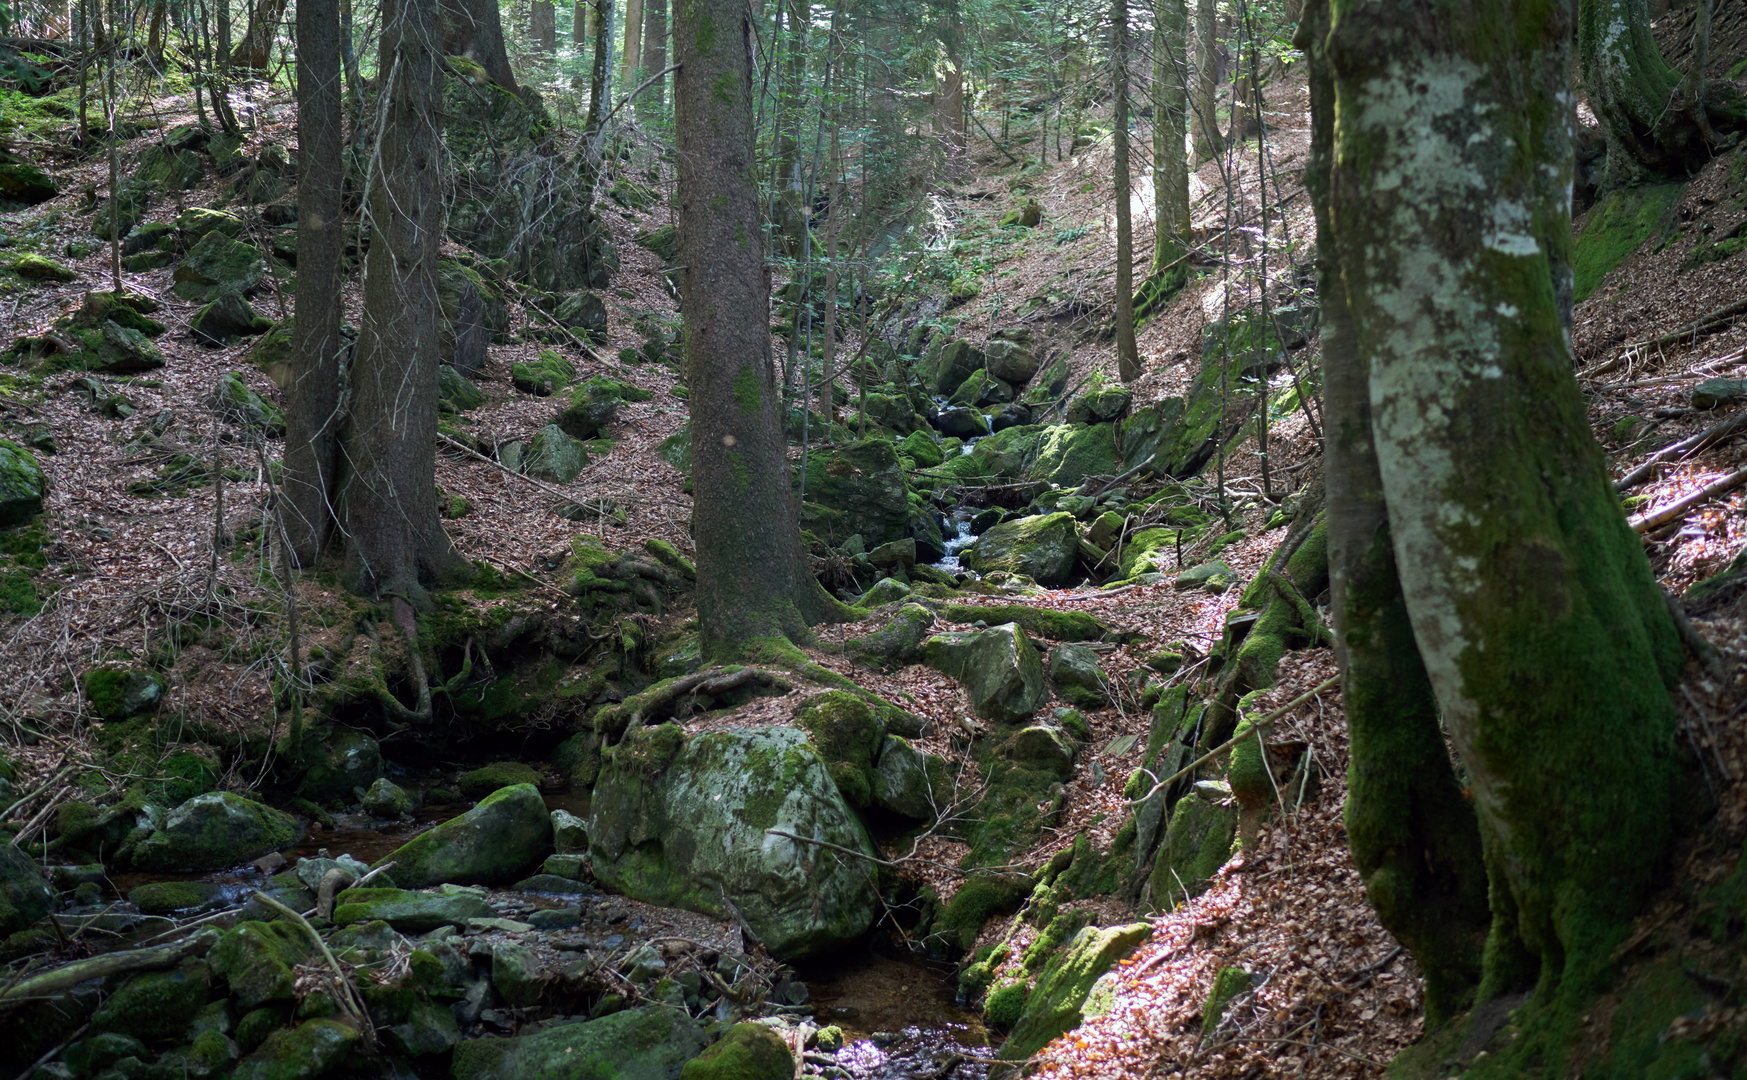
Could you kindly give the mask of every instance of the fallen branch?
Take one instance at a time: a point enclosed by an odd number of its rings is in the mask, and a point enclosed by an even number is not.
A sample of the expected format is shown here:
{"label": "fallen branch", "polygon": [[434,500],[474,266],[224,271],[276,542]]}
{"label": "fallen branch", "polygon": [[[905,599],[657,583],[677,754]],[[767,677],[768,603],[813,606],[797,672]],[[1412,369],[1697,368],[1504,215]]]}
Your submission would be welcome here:
{"label": "fallen branch", "polygon": [[1743,298],[1706,314],[1679,329],[1648,340],[1629,345],[1616,357],[1597,366],[1577,373],[1580,379],[1590,379],[1613,370],[1653,349],[1676,343],[1689,336],[1695,338],[1700,334],[1714,329],[1740,315],[1747,312],[1747,298]]}
{"label": "fallen branch", "polygon": [[1685,438],[1656,451],[1642,464],[1615,483],[1615,490],[1621,492],[1628,490],[1652,476],[1658,466],[1664,463],[1669,458],[1691,452],[1695,453],[1708,448],[1718,442],[1747,428],[1747,411],[1743,411],[1703,431]]}
{"label": "fallen branch", "polygon": [[108,953],[71,963],[32,978],[26,979],[0,992],[0,1011],[26,1002],[52,996],[88,980],[141,971],[174,967],[187,957],[204,955],[218,940],[218,932],[208,930],[185,941],[170,945]]}
{"label": "fallen branch", "polygon": [[317,948],[330,968],[334,977],[334,987],[338,1005],[356,1025],[362,1037],[367,1051],[373,1051],[375,1044],[375,1031],[368,1012],[355,986],[320,935],[302,915],[262,891],[257,891],[254,898],[300,926]]}
{"label": "fallen branch", "polygon": [[1630,519],[1629,524],[1634,531],[1642,533],[1682,517],[1686,512],[1720,495],[1725,494],[1747,483],[1747,469],[1741,469],[1661,508]]}

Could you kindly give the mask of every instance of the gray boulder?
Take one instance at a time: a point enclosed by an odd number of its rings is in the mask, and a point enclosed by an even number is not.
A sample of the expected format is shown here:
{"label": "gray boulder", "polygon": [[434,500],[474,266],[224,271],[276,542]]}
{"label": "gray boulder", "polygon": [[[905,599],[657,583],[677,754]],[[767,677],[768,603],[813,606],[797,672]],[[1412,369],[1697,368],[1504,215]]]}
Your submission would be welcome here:
{"label": "gray boulder", "polygon": [[1014,342],[996,339],[988,342],[984,348],[985,369],[993,376],[1013,385],[1023,385],[1035,375],[1040,365],[1039,358],[1030,350]]}
{"label": "gray boulder", "polygon": [[297,842],[303,835],[303,825],[286,813],[227,792],[214,792],[194,797],[169,812],[162,828],[136,846],[134,853],[135,868],[146,871],[191,871],[219,869],[235,866]]}
{"label": "gray boulder", "polygon": [[200,303],[210,302],[227,293],[245,295],[257,289],[266,273],[266,262],[254,247],[229,238],[214,230],[197,242],[174,273],[172,291],[182,299]]}
{"label": "gray boulder", "polygon": [[237,293],[225,293],[200,309],[191,320],[190,329],[195,340],[201,344],[222,347],[236,338],[256,334],[256,313],[247,300]]}
{"label": "gray boulder", "polygon": [[970,693],[974,711],[980,716],[1005,723],[1019,722],[1034,713],[1045,698],[1042,660],[1019,625],[1012,622],[977,632],[939,634],[923,643],[923,662],[962,682]]}
{"label": "gray boulder", "polygon": [[770,832],[776,830],[872,855],[872,844],[806,733],[786,727],[713,731],[687,739],[677,725],[637,729],[606,754],[595,792],[589,828],[594,871],[603,885],[642,900],[728,918],[731,904],[775,957],[788,960],[838,948],[864,933],[879,911],[877,884],[868,861]]}
{"label": "gray boulder", "polygon": [[28,855],[9,844],[0,845],[0,935],[8,935],[23,930],[48,914],[53,906],[55,897],[37,865]]}
{"label": "gray boulder", "polygon": [[683,1064],[703,1052],[707,1041],[703,1031],[684,1011],[656,1005],[622,1011],[597,1020],[559,1022],[534,1033],[511,1038],[466,1040],[455,1047],[450,1073],[454,1080],[559,1080],[571,1077],[589,1077],[609,1080],[673,1080]]}
{"label": "gray boulder", "polygon": [[945,343],[936,355],[930,381],[932,390],[936,395],[949,396],[955,392],[962,383],[984,365],[984,353],[969,342],[961,339]]}
{"label": "gray boulder", "polygon": [[1050,654],[1048,666],[1049,678],[1063,698],[1081,708],[1101,708],[1109,704],[1109,679],[1098,662],[1098,653],[1084,645],[1070,643],[1057,646]]}
{"label": "gray boulder", "polygon": [[524,460],[524,470],[529,476],[558,483],[567,483],[576,478],[589,461],[586,447],[579,441],[573,438],[557,425],[551,424],[541,429],[530,442]]}
{"label": "gray boulder", "polygon": [[411,812],[415,805],[413,797],[403,789],[385,777],[379,777],[368,788],[361,800],[362,808],[368,813],[382,817],[398,818]]}
{"label": "gray boulder", "polygon": [[607,333],[608,317],[604,303],[597,294],[584,290],[579,290],[564,294],[555,307],[553,313],[554,317],[561,325],[574,330],[580,330],[593,340],[604,341]]}
{"label": "gray boulder", "polygon": [[355,729],[333,726],[316,746],[313,760],[298,789],[304,797],[319,803],[337,799],[350,801],[356,788],[369,788],[383,773],[383,761],[378,743],[370,736]]}
{"label": "gray boulder", "polygon": [[876,805],[892,813],[918,821],[932,820],[952,795],[944,759],[918,750],[908,741],[898,736],[887,735],[875,771],[872,794]]}
{"label": "gray boulder", "polygon": [[1058,587],[1067,583],[1079,551],[1079,537],[1073,516],[1065,512],[1016,519],[993,526],[960,554],[963,566],[980,573],[1001,571],[1026,575],[1044,587]]}
{"label": "gray boulder", "polygon": [[514,881],[536,866],[551,852],[552,820],[536,787],[531,784],[518,784],[493,793],[466,813],[417,836],[375,864],[396,863],[390,874],[402,888],[420,888],[443,883],[486,884]]}
{"label": "gray boulder", "polygon": [[841,513],[841,535],[860,534],[869,547],[907,538],[910,514],[909,489],[895,446],[890,439],[868,438],[836,451],[815,450],[809,455],[806,473],[806,494],[808,501]]}

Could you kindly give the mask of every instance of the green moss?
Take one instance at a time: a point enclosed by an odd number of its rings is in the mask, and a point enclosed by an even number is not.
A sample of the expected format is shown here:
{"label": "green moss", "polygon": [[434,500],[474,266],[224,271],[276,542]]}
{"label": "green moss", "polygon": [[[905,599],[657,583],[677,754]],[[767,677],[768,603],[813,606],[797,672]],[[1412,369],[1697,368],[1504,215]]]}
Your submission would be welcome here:
{"label": "green moss", "polygon": [[1109,628],[1085,612],[1057,610],[1020,605],[981,605],[949,603],[941,608],[941,618],[954,623],[973,623],[981,621],[993,626],[1016,621],[1028,635],[1052,640],[1074,642],[1107,640],[1112,634]]}
{"label": "green moss", "polygon": [[492,763],[462,775],[460,782],[462,792],[475,798],[485,796],[503,788],[519,784],[533,784],[538,786],[540,779],[538,772],[523,762],[503,761]]}
{"label": "green moss", "polygon": [[1030,992],[1028,985],[1022,982],[1011,982],[996,988],[987,998],[984,1008],[984,1017],[988,1023],[1004,1028],[1010,1028],[1015,1025],[1023,1014]]}
{"label": "green moss", "polygon": [[1083,911],[1055,914],[1026,950],[1022,958],[1022,965],[1027,972],[1036,973],[1054,957],[1058,949],[1085,924],[1086,916]]}
{"label": "green moss", "polygon": [[83,692],[93,711],[103,719],[122,719],[125,715],[123,701],[128,672],[110,668],[98,668],[86,672],[81,679]]}
{"label": "green moss", "polygon": [[937,918],[931,930],[931,939],[963,952],[972,947],[985,922],[996,915],[1009,914],[1017,910],[1031,890],[1031,881],[1022,877],[998,877],[990,875],[972,877],[963,884]]}
{"label": "green moss", "polygon": [[1144,922],[1104,929],[1087,927],[1078,933],[1069,947],[1059,951],[1039,978],[1020,1019],[996,1056],[1004,1060],[1014,1061],[1028,1058],[1050,1041],[1081,1023],[1083,1007],[1094,983],[1120,959],[1130,954],[1151,936],[1152,926]]}
{"label": "green moss", "polygon": [[1202,1030],[1204,1037],[1212,1034],[1219,1026],[1231,1001],[1249,988],[1252,980],[1250,974],[1241,968],[1227,967],[1218,972],[1203,1008]]}
{"label": "green moss", "polygon": [[762,407],[763,400],[761,380],[752,366],[740,368],[732,383],[734,400],[746,414],[756,414]]}
{"label": "green moss", "polygon": [[1608,274],[1661,229],[1666,230],[1671,223],[1671,216],[1685,190],[1685,184],[1673,183],[1621,189],[1610,192],[1594,212],[1576,241],[1573,260],[1575,273],[1575,299],[1580,302],[1589,296]]}
{"label": "green moss", "polygon": [[723,1037],[700,1055],[685,1064],[680,1074],[680,1080],[792,1080],[796,1067],[790,1048],[767,1024],[747,1022],[732,1026]]}
{"label": "green moss", "polygon": [[172,971],[139,974],[130,979],[92,1018],[93,1029],[130,1035],[148,1042],[180,1039],[195,1016],[208,1001],[211,981],[206,964],[198,962],[186,962]]}
{"label": "green moss", "polygon": [[657,726],[637,728],[627,732],[623,740],[605,753],[613,767],[647,775],[657,773],[665,769],[685,748],[687,737],[683,727],[676,723],[670,722]]}

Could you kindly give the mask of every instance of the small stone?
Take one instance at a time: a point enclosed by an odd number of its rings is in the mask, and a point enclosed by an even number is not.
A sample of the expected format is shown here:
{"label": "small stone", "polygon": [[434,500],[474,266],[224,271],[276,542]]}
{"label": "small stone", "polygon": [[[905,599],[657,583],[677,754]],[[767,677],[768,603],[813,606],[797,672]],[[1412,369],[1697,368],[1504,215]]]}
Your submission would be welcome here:
{"label": "small stone", "polygon": [[580,880],[586,873],[587,853],[571,853],[569,854],[557,854],[547,858],[541,868],[544,874],[575,880]]}
{"label": "small stone", "polygon": [[554,809],[551,813],[554,833],[554,847],[560,854],[586,851],[588,847],[587,827],[584,820],[563,809]]}
{"label": "small stone", "polygon": [[398,818],[410,813],[413,808],[413,799],[405,790],[391,782],[384,776],[374,781],[361,800],[362,807],[367,812],[380,817]]}
{"label": "small stone", "polygon": [[528,920],[536,929],[546,930],[571,928],[579,924],[581,916],[581,907],[566,907],[561,908],[537,910],[529,915]]}
{"label": "small stone", "polygon": [[562,484],[574,480],[589,462],[589,456],[582,442],[566,434],[562,428],[554,424],[541,429],[529,443],[524,471],[529,476]]}
{"label": "small stone", "polygon": [[1176,575],[1173,584],[1174,589],[1181,591],[1197,588],[1212,592],[1223,592],[1232,579],[1232,572],[1229,566],[1222,561],[1215,560],[1189,568]]}
{"label": "small stone", "polygon": [[1701,381],[1691,391],[1691,406],[1698,409],[1713,409],[1735,405],[1747,400],[1747,379],[1714,378]]}
{"label": "small stone", "polygon": [[273,874],[286,866],[288,861],[285,856],[278,852],[272,852],[256,860],[253,864],[257,871],[264,874]]}
{"label": "small stone", "polygon": [[535,928],[531,924],[521,921],[495,917],[469,918],[466,923],[469,933],[481,933],[495,931],[514,933],[525,933]]}

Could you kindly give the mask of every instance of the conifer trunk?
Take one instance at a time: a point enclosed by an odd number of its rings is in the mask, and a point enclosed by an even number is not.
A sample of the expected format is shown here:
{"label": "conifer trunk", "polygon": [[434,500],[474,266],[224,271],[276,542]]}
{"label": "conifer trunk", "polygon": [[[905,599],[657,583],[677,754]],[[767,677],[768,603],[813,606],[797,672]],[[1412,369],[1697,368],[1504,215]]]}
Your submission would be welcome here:
{"label": "conifer trunk", "polygon": [[587,132],[597,137],[610,106],[609,102],[612,80],[613,26],[613,0],[589,0],[588,21],[593,42],[590,88],[590,99],[585,126]]}
{"label": "conifer trunk", "polygon": [[714,659],[751,656],[781,648],[776,639],[809,641],[808,623],[822,614],[802,550],[781,425],[781,402],[770,348],[769,281],[763,258],[759,198],[753,175],[754,150],[751,10],[746,0],[685,0],[676,13],[674,40],[678,224],[686,382],[691,389],[694,498],[693,537],[697,556],[699,629],[704,656]]}
{"label": "conifer trunk", "polygon": [[624,45],[619,76],[620,86],[628,90],[636,84],[634,77],[642,58],[643,8],[645,0],[625,0],[624,17]]}
{"label": "conifer trunk", "polygon": [[[652,78],[667,67],[668,7],[667,0],[644,0],[644,28],[642,42],[642,67]],[[640,96],[637,103],[640,112],[646,115],[658,112],[664,100],[665,78],[656,78],[655,82]]]}
{"label": "conifer trunk", "polygon": [[556,52],[556,10],[553,0],[533,0],[530,11],[529,34],[535,49],[546,56]]}
{"label": "conifer trunk", "polygon": [[[1534,983],[1538,1002],[1582,1000],[1605,976],[1670,838],[1675,789],[1675,714],[1668,692],[1684,656],[1638,538],[1627,527],[1571,371],[1556,282],[1570,224],[1564,193],[1572,169],[1568,71],[1571,9],[1568,0],[1523,0],[1511,5],[1474,5],[1455,0],[1332,0],[1324,47],[1334,92],[1325,238],[1345,289],[1395,563],[1408,618],[1442,718],[1466,769],[1489,875],[1492,922],[1478,995],[1481,1000]],[[1360,518],[1348,534],[1354,555],[1367,543]]]}
{"label": "conifer trunk", "polygon": [[1222,151],[1224,146],[1217,115],[1217,80],[1218,44],[1216,39],[1217,13],[1217,0],[1197,0],[1195,15],[1195,88],[1191,103],[1190,120],[1195,159],[1198,163],[1217,157]]}
{"label": "conifer trunk", "polygon": [[1142,369],[1138,357],[1134,323],[1132,268],[1133,256],[1130,164],[1129,157],[1129,34],[1127,0],[1112,0],[1112,19],[1113,137],[1117,236],[1114,327],[1120,380],[1127,383],[1139,377]]}

